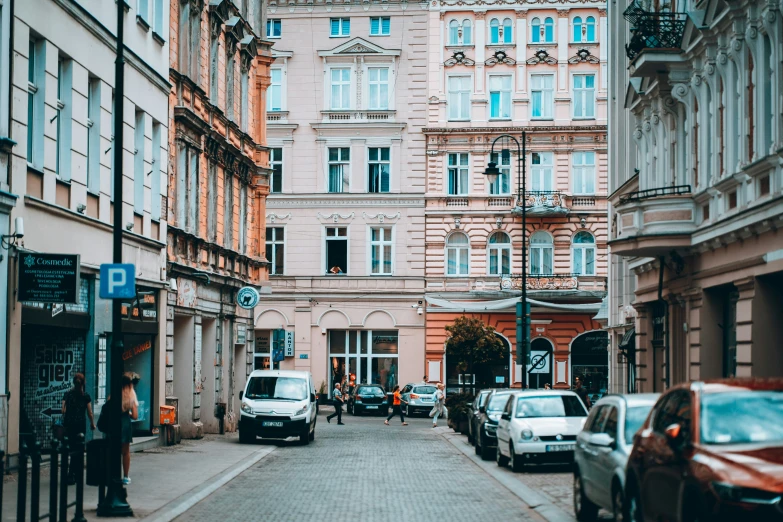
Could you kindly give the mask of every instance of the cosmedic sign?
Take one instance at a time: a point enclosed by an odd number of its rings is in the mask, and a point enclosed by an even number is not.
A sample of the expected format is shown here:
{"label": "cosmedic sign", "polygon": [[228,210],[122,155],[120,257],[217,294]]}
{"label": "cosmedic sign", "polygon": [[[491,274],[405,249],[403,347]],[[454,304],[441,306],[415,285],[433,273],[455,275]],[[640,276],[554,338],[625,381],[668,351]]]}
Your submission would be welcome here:
{"label": "cosmedic sign", "polygon": [[62,254],[48,254],[25,252],[20,254],[18,276],[18,300],[22,302],[67,303],[79,303],[80,271],[80,255]]}

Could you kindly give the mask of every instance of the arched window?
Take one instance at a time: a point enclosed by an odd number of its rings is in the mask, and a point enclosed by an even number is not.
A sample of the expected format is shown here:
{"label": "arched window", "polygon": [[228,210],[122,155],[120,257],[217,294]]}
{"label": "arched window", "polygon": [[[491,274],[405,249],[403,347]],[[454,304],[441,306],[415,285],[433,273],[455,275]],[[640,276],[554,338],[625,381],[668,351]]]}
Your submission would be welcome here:
{"label": "arched window", "polygon": [[553,241],[552,237],[548,232],[542,231],[537,231],[530,237],[530,274],[537,275],[548,275],[554,273],[553,266]]}
{"label": "arched window", "polygon": [[513,37],[512,20],[509,18],[505,18],[503,22],[503,42],[508,44],[513,42]]}
{"label": "arched window", "polygon": [[531,20],[531,43],[537,43],[541,42],[541,23],[540,18],[536,17]]}
{"label": "arched window", "polygon": [[584,231],[580,231],[573,237],[572,244],[572,257],[573,273],[577,275],[595,275],[595,238],[588,232]]}
{"label": "arched window", "polygon": [[449,24],[449,45],[459,45],[459,24],[457,20],[452,20]]}
{"label": "arched window", "polygon": [[500,24],[497,18],[493,18],[490,22],[490,44],[498,44],[500,41]]}
{"label": "arched window", "polygon": [[462,25],[463,33],[462,42],[464,45],[468,45],[472,44],[472,23],[470,19],[464,19]]}
{"label": "arched window", "polygon": [[591,16],[586,18],[586,37],[585,42],[595,42],[596,38],[595,37],[595,18]]}
{"label": "arched window", "polygon": [[573,21],[573,42],[582,42],[582,18],[577,16]]}
{"label": "arched window", "polygon": [[489,237],[488,248],[489,261],[488,268],[488,275],[502,275],[511,273],[510,267],[511,261],[511,242],[509,236],[503,232],[495,232]]}
{"label": "arched window", "polygon": [[448,237],[446,243],[446,275],[455,276],[465,276],[469,275],[469,240],[466,234],[459,232],[455,232]]}
{"label": "arched window", "polygon": [[547,17],[544,22],[544,41],[547,43],[554,43],[554,22],[551,17]]}

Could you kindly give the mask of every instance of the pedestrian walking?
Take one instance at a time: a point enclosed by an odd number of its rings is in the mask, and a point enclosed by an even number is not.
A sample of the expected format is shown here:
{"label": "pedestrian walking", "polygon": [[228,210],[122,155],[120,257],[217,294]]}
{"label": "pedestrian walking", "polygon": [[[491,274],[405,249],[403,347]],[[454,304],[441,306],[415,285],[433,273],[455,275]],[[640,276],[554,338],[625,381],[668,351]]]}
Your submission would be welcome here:
{"label": "pedestrian walking", "polygon": [[393,390],[393,405],[391,414],[387,418],[384,423],[389,426],[389,420],[397,414],[399,414],[403,427],[409,425],[405,421],[401,406],[401,402],[405,402],[407,405],[407,401],[403,400],[401,396],[400,389],[399,385],[396,385]]}
{"label": "pedestrian walking", "polygon": [[436,385],[435,404],[433,408],[430,413],[430,416],[433,417],[433,428],[437,428],[437,421],[440,416],[444,416],[446,410],[445,403],[445,399],[444,386],[441,382]]}
{"label": "pedestrian walking", "polygon": [[[85,376],[81,373],[75,373],[73,377],[73,388],[66,392],[63,398],[61,407],[62,411],[63,425],[65,433],[71,443],[77,440],[79,435],[84,435],[86,431],[86,418],[89,418],[90,426],[91,431],[95,429],[94,418],[92,408],[92,400],[89,394],[85,392]],[[72,462],[68,467],[69,471],[68,480],[68,484],[75,484],[75,467]],[[73,455],[70,460],[73,461]]]}
{"label": "pedestrian walking", "polygon": [[331,415],[327,416],[327,422],[330,423],[332,418],[336,416],[338,421],[337,424],[340,425],[344,425],[341,420],[342,410],[342,406],[344,401],[343,396],[341,389],[340,383],[336,381],[335,386],[333,393],[333,401],[335,412]]}
{"label": "pedestrian walking", "polygon": [[591,402],[587,390],[583,386],[583,381],[582,377],[578,376],[575,379],[575,392],[580,398],[588,410],[591,408]]}

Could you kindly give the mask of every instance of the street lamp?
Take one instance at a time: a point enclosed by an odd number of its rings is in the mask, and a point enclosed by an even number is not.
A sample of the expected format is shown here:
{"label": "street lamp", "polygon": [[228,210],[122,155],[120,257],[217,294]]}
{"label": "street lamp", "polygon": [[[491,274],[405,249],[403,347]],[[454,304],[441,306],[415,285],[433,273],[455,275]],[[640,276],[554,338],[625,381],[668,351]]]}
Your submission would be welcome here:
{"label": "street lamp", "polygon": [[[529,365],[530,349],[530,307],[527,301],[527,289],[526,285],[527,273],[526,209],[526,132],[522,131],[522,144],[513,136],[506,134],[498,136],[493,142],[491,147],[490,158],[495,154],[495,144],[502,139],[511,141],[516,145],[518,157],[518,184],[517,201],[521,208],[523,243],[522,252],[522,296],[516,305],[516,316],[517,364],[522,365],[522,389],[527,388],[528,381],[527,374],[527,366]],[[491,184],[496,183],[501,173],[496,162],[490,160],[484,172]],[[505,147],[501,151],[501,159],[510,155],[509,149]]]}

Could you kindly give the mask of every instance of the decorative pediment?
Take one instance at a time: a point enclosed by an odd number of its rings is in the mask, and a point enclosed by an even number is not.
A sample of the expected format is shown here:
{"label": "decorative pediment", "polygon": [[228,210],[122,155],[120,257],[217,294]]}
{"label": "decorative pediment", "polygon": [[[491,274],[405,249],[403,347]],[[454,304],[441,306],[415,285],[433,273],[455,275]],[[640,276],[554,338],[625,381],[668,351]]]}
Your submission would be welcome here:
{"label": "decorative pediment", "polygon": [[330,50],[322,51],[318,51],[318,55],[322,57],[353,55],[368,55],[395,56],[400,56],[401,50],[386,49],[363,39],[357,37],[346,42]]}
{"label": "decorative pediment", "polygon": [[444,66],[449,67],[456,65],[475,66],[475,61],[467,57],[463,51],[455,51],[451,57],[444,62]]}
{"label": "decorative pediment", "polygon": [[526,60],[526,64],[530,65],[545,64],[549,65],[553,65],[557,64],[557,59],[549,55],[548,51],[542,48],[537,50],[533,57]]}
{"label": "decorative pediment", "polygon": [[220,23],[224,22],[229,19],[230,13],[230,4],[229,0],[210,0],[208,8],[210,16],[219,19]]}
{"label": "decorative pediment", "polygon": [[253,61],[258,54],[256,40],[252,34],[246,36],[240,43],[240,49],[241,67],[245,72],[249,70]]}
{"label": "decorative pediment", "polygon": [[243,22],[238,16],[234,16],[225,22],[226,30],[226,38],[233,40],[234,45],[239,42],[243,40],[245,36],[244,31]]}
{"label": "decorative pediment", "polygon": [[590,49],[582,48],[577,51],[576,55],[568,59],[568,63],[570,64],[585,63],[596,64],[600,63],[600,59],[597,57],[591,54]]}
{"label": "decorative pediment", "polygon": [[517,63],[515,59],[509,57],[505,50],[496,50],[492,56],[485,60],[485,65],[490,67],[499,64],[514,65]]}

